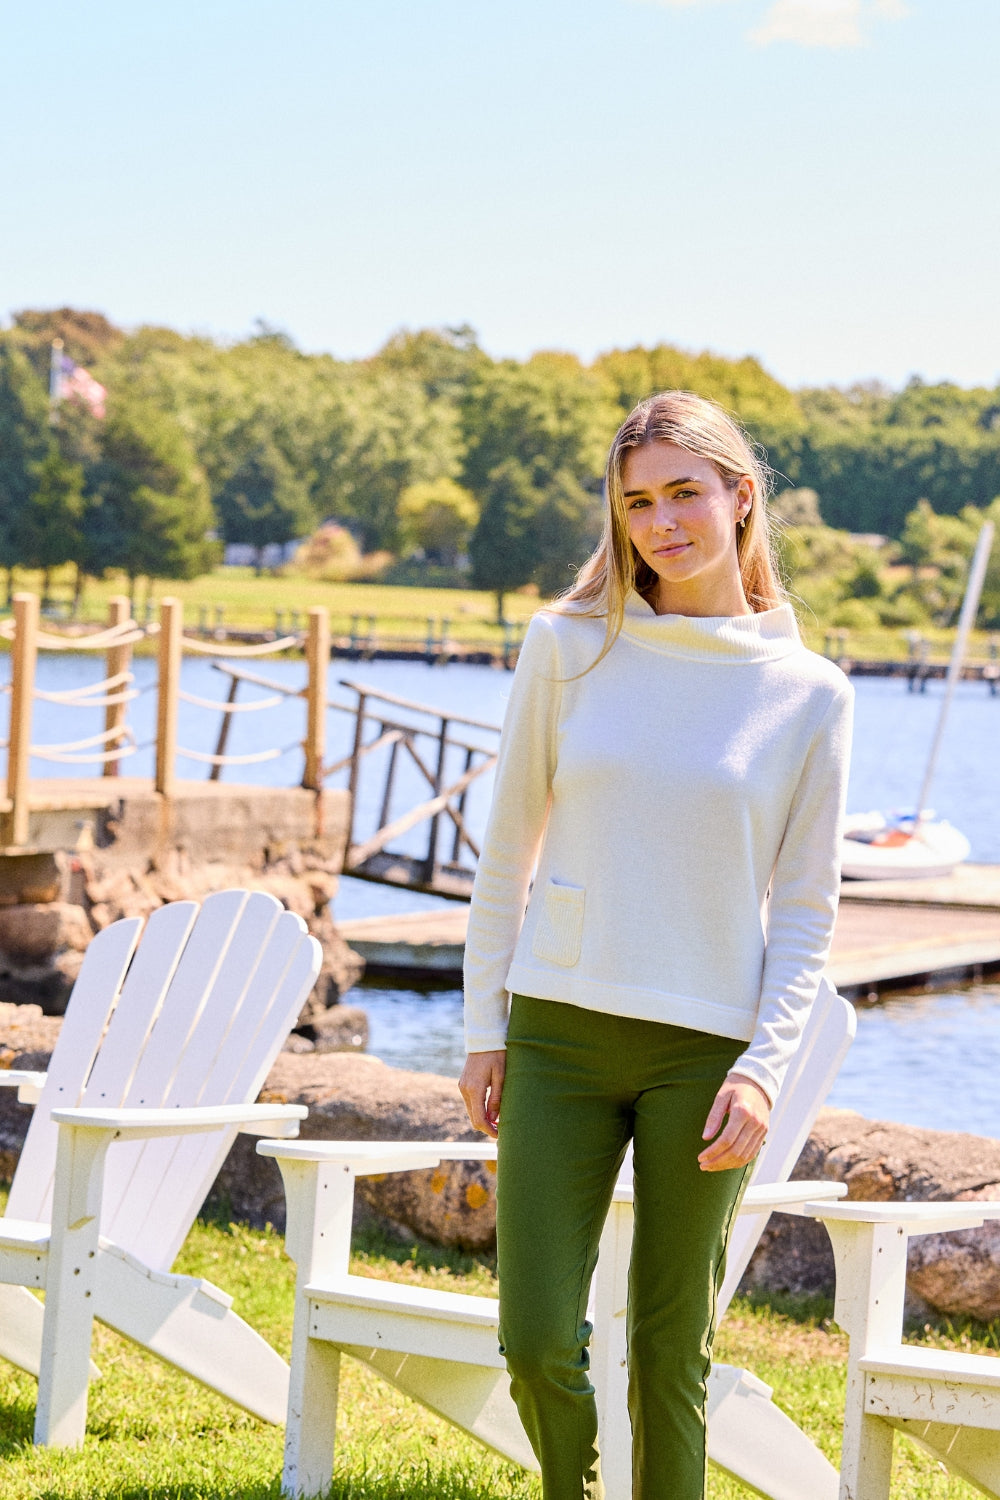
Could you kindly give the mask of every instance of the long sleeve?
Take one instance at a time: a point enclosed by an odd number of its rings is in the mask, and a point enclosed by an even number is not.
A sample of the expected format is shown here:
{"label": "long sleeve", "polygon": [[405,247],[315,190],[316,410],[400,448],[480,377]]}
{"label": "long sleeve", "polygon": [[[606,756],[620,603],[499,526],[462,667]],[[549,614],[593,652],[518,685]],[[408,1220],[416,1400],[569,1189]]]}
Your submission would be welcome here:
{"label": "long sleeve", "polygon": [[853,695],[849,688],[836,696],[814,733],[794,796],[772,878],[760,1002],[753,1038],[730,1070],[757,1081],[773,1103],[800,1038],[828,956],[836,917],[840,878],[840,846],[850,749]]}
{"label": "long sleeve", "polygon": [[556,755],[556,734],[561,695],[559,654],[552,623],[542,612],[532,619],[521,650],[502,731],[491,809],[475,879],[465,952],[465,1030],[467,1051],[484,1051],[504,1048],[509,1005],[505,980],[524,917],[531,878],[546,823]]}

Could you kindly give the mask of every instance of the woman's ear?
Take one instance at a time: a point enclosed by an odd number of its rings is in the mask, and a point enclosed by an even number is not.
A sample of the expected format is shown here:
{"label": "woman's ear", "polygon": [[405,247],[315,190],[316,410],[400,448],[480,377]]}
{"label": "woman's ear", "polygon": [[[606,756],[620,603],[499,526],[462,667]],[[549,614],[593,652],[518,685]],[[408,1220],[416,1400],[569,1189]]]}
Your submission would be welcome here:
{"label": "woman's ear", "polygon": [[753,505],[755,496],[755,486],[752,477],[748,475],[742,475],[736,489],[736,523],[744,522]]}

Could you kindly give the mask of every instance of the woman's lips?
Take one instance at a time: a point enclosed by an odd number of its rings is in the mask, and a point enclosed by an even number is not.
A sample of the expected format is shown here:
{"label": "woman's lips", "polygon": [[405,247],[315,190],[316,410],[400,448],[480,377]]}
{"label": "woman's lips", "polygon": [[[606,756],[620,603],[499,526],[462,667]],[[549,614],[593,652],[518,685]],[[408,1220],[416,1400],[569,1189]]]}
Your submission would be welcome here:
{"label": "woman's lips", "polygon": [[654,549],[654,555],[665,557],[670,557],[678,555],[689,547],[689,543],[678,543],[667,545]]}

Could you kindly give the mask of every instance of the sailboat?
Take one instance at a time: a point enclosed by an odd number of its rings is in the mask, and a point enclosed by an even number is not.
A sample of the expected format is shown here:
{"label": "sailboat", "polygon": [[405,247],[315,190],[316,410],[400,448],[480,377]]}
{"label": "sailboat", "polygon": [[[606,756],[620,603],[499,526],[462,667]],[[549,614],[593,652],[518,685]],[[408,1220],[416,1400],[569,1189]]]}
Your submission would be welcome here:
{"label": "sailboat", "polygon": [[982,527],[973,559],[948,670],[945,691],[916,808],[908,813],[887,815],[880,812],[846,815],[842,845],[842,876],[846,879],[879,880],[910,878],[935,878],[948,875],[971,854],[971,845],[963,833],[928,809],[927,802],[947,717],[966,654],[968,637],[976,615],[993,539],[994,525],[987,521]]}

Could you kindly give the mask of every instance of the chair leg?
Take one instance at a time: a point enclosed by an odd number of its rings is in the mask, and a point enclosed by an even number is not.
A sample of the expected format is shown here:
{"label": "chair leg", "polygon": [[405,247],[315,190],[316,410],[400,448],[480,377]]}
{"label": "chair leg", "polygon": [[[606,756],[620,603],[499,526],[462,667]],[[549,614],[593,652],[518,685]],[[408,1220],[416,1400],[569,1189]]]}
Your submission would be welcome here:
{"label": "chair leg", "polygon": [[849,1393],[846,1409],[842,1452],[839,1500],[889,1500],[894,1430],[890,1424],[878,1417],[866,1415],[860,1402],[851,1402]]}
{"label": "chair leg", "polygon": [[79,1447],[83,1444],[87,1414],[97,1241],[96,1224],[93,1220],[80,1229],[66,1231],[59,1240],[53,1240],[48,1267],[34,1438],[36,1444],[58,1447]]}
{"label": "chair leg", "polygon": [[293,1346],[282,1480],[282,1494],[293,1498],[318,1496],[326,1492],[332,1481],[341,1355],[339,1349],[327,1342],[310,1338],[307,1328],[296,1328]]}

